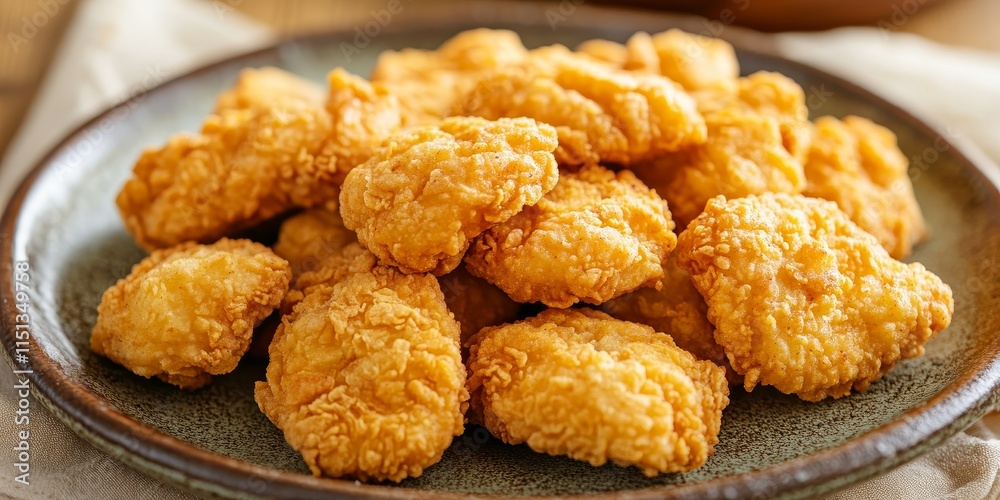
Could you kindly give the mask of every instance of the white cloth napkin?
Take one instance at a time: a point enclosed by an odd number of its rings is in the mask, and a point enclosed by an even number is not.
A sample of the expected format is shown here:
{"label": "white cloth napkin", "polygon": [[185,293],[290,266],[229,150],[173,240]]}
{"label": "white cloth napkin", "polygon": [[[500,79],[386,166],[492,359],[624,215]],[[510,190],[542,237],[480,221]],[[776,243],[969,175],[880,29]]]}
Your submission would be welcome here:
{"label": "white cloth napkin", "polygon": [[[223,2],[201,2],[193,0],[84,0],[33,107],[4,158],[0,172],[0,206],[4,205],[17,182],[38,159],[65,134],[102,109],[183,72],[216,59],[262,46],[273,40],[271,31],[238,15]],[[885,34],[874,29],[846,29],[820,34],[782,34],[777,37],[785,54],[854,80],[930,120],[957,131],[957,135],[977,145],[1000,163],[1000,55],[948,48],[911,35]],[[0,481],[0,497],[73,499],[92,498],[180,499],[190,496],[150,479],[94,449],[35,403],[31,408],[32,484],[26,487],[6,478]],[[1000,418],[996,412],[928,454],[882,476],[837,494],[837,498],[940,498],[969,499],[1000,498]],[[0,367],[0,415],[13,415],[15,400],[10,394],[14,376],[5,367]],[[0,454],[8,464],[14,444],[13,421],[0,421]]]}

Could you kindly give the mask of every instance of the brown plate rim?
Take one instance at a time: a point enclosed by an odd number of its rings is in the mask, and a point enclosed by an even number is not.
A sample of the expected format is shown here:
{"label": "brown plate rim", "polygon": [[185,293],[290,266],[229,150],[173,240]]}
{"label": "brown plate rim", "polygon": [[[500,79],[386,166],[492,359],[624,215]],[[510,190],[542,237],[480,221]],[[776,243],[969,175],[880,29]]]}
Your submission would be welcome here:
{"label": "brown plate rim", "polygon": [[[217,496],[318,498],[333,495],[358,498],[471,498],[491,495],[470,495],[357,483],[350,480],[325,479],[254,465],[198,448],[140,423],[112,408],[110,404],[92,391],[71,381],[36,343],[33,332],[30,342],[32,374],[28,375],[36,397],[65,424],[93,445],[154,479],[163,480],[203,495]],[[977,357],[971,369],[931,399],[894,420],[836,446],[763,469],[690,484],[663,486],[629,491],[579,495],[570,498],[642,499],[651,498],[728,498],[756,496],[803,497],[832,491],[868,478],[912,459],[969,426],[1000,401],[1000,332],[996,333],[992,344]],[[283,39],[264,48],[221,60],[178,76],[110,108],[75,129],[48,152],[24,178],[9,201],[0,224],[0,234],[6,235],[0,249],[0,290],[12,297],[16,229],[23,203],[39,175],[51,164],[53,157],[84,132],[116,112],[143,99],[147,95],[227,65],[281,52],[286,46],[314,43],[351,34],[347,29]],[[899,107],[856,84],[806,64],[785,58],[760,44],[751,49],[736,43],[742,53],[781,59],[783,63],[840,85],[930,137],[941,136],[932,127]],[[971,150],[974,161],[963,149],[969,146],[940,137],[951,147],[954,155],[983,186],[991,189],[990,196],[1000,205],[1000,191],[987,169],[995,168],[983,155]],[[11,367],[16,367],[10,356],[15,346],[13,301],[6,300],[2,310],[4,355]],[[428,28],[417,23],[405,26],[406,31]],[[437,29],[462,28],[460,23]]]}

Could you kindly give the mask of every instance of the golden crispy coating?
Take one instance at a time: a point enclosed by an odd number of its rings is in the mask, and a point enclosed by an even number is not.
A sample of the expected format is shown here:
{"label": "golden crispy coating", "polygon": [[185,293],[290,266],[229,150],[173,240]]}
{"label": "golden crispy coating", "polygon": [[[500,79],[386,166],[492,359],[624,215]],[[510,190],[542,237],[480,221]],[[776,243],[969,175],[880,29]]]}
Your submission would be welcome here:
{"label": "golden crispy coating", "polygon": [[179,134],[171,138],[163,148],[146,150],[135,164],[132,175],[119,192],[116,202],[127,229],[142,246],[149,249],[167,247],[186,241],[211,242],[296,208],[324,207],[335,208],[338,191],[334,177],[333,166],[319,157],[323,141],[331,131],[330,117],[320,108],[288,100],[267,108],[224,110],[207,118],[200,133],[195,135]]}
{"label": "golden crispy coating", "polygon": [[208,383],[213,375],[228,373],[233,370],[249,346],[254,326],[270,314],[278,305],[288,289],[291,272],[288,264],[262,245],[245,240],[222,240],[210,245],[200,245],[190,242],[168,249],[158,250],[132,268],[131,273],[106,291],[98,308],[98,318],[91,337],[91,349],[147,379],[154,376],[185,389],[196,389]]}
{"label": "golden crispy coating", "polygon": [[874,237],[860,229],[832,202],[797,195],[768,194],[727,201],[721,196],[710,201],[707,208],[679,237],[677,263],[691,273],[695,285],[707,301],[709,318],[716,326],[715,340],[723,346],[734,370],[744,375],[747,391],[760,383],[811,401],[847,395],[853,389],[861,391],[890,370],[897,361],[922,355],[924,342],[949,325],[953,310],[952,289],[918,263],[904,264],[890,257]]}
{"label": "golden crispy coating", "polygon": [[336,68],[328,74],[329,93],[326,106],[332,122],[331,136],[321,152],[323,162],[334,166],[337,185],[341,184],[350,170],[368,160],[385,139],[398,132],[403,125],[402,112],[398,99],[383,84],[371,83],[340,68]]}
{"label": "golden crispy coating", "polygon": [[456,114],[493,118],[526,116],[555,126],[559,132],[560,146],[560,165],[575,166],[589,163],[608,162],[626,166],[690,144],[702,143],[705,138],[705,124],[692,99],[676,83],[657,75],[642,75],[614,69],[585,57],[573,54],[560,45],[533,51],[525,63],[501,67],[483,78],[455,111]]}
{"label": "golden crispy coating", "polygon": [[927,237],[927,229],[907,173],[908,161],[897,146],[895,135],[889,130],[861,117],[849,116],[840,121],[832,117],[822,117],[816,121],[813,142],[808,159],[804,165],[807,184],[802,194],[834,201],[860,227],[877,238],[884,248],[895,258],[902,259],[909,255],[914,245]]}
{"label": "golden crispy coating", "polygon": [[370,80],[383,84],[397,96],[404,110],[403,117],[406,125],[422,125],[433,124],[447,115],[460,99],[473,88],[478,80],[486,71],[523,60],[527,52],[516,33],[508,30],[495,30],[483,28],[462,32],[445,42],[435,51],[408,49],[382,52],[379,56]]}
{"label": "golden crispy coating", "polygon": [[283,315],[290,314],[296,304],[302,301],[307,294],[320,287],[324,286],[331,287],[355,272],[368,271],[377,264],[377,258],[369,251],[359,243],[355,241],[347,244],[317,261],[314,267],[296,276],[281,305],[281,311]]}
{"label": "golden crispy coating", "polygon": [[708,200],[719,194],[732,198],[767,192],[800,193],[806,183],[802,167],[783,147],[778,122],[772,118],[758,114],[723,111],[707,115],[708,142],[679,153],[666,155],[655,161],[635,167],[635,172],[639,177],[668,201],[679,227],[683,228],[703,210]]}
{"label": "golden crispy coating", "polygon": [[345,228],[339,212],[319,209],[302,212],[284,221],[280,228],[277,241],[272,247],[273,251],[291,264],[294,278],[305,272],[315,270],[321,261],[328,256],[338,252],[347,245],[357,240],[354,232]]}
{"label": "golden crispy coating", "polygon": [[610,460],[622,466],[635,465],[648,475],[692,470],[702,465],[718,441],[722,410],[729,402],[724,370],[708,361],[700,361],[676,346],[670,337],[644,325],[617,320],[601,312],[586,309],[548,310],[533,318],[507,325],[483,329],[473,340],[469,364],[470,403],[491,433],[510,444],[527,443],[534,451],[567,456],[599,466]]}
{"label": "golden crispy coating", "polygon": [[235,85],[218,96],[214,113],[218,113],[226,109],[247,109],[266,108],[272,106],[279,101],[294,101],[305,105],[322,106],[325,98],[323,90],[317,85],[293,74],[274,67],[264,67],[260,68],[248,68],[241,71]]}
{"label": "golden crispy coating", "polygon": [[699,359],[711,361],[715,364],[727,368],[727,378],[733,383],[739,383],[743,380],[728,365],[724,350],[714,339],[714,325],[707,319],[708,306],[693,284],[689,273],[676,265],[675,253],[663,263],[664,276],[661,280],[661,289],[642,288],[602,304],[601,310],[618,319],[643,324],[670,336],[677,346],[692,354]]}
{"label": "golden crispy coating", "polygon": [[266,382],[258,382],[255,391],[256,402],[271,421],[283,430],[287,442],[300,453],[315,475],[398,481],[420,475],[425,468],[437,462],[454,437],[463,431],[466,371],[460,357],[459,326],[447,309],[436,278],[425,274],[403,274],[391,268],[377,266],[352,273],[335,285],[316,287],[282,322],[269,349],[270,358]]}
{"label": "golden crispy coating", "polygon": [[511,299],[501,290],[488,282],[469,273],[461,264],[454,271],[438,278],[440,285],[449,309],[461,326],[461,343],[464,347],[468,339],[484,327],[497,325],[513,321],[519,318],[521,305]]}
{"label": "golden crispy coating", "polygon": [[654,286],[663,274],[661,263],[676,244],[671,215],[666,203],[627,170],[617,174],[600,166],[588,165],[576,173],[563,173],[556,187],[536,204],[505,222],[492,227],[477,238],[465,261],[470,272],[495,284],[515,300],[521,302],[539,301],[551,307],[568,307],[580,300],[596,305],[642,286]]}
{"label": "golden crispy coating", "polygon": [[357,231],[359,241],[386,263],[407,272],[431,272],[438,275],[446,274],[459,264],[472,239],[494,224],[505,221],[528,205],[534,204],[555,185],[559,173],[552,152],[557,146],[556,132],[552,127],[523,118],[492,121],[468,117],[456,117],[443,120],[439,126],[424,127],[393,137],[367,162],[350,172],[343,185],[341,212],[346,228]]}
{"label": "golden crispy coating", "polygon": [[651,35],[644,32],[636,32],[624,45],[604,40],[590,40],[580,45],[577,50],[595,59],[625,70],[663,75],[678,83],[685,89],[690,91],[708,88],[733,89],[739,74],[739,66],[732,45],[721,39],[696,35],[675,29]]}
{"label": "golden crispy coating", "polygon": [[808,110],[805,103],[805,96],[801,87],[791,79],[778,73],[761,71],[738,79],[735,90],[723,88],[704,89],[693,93],[698,105],[698,109],[706,116],[719,112],[733,114],[751,113],[763,115],[777,120],[785,149],[800,162],[804,162],[808,154],[811,137],[811,126],[808,120]]}

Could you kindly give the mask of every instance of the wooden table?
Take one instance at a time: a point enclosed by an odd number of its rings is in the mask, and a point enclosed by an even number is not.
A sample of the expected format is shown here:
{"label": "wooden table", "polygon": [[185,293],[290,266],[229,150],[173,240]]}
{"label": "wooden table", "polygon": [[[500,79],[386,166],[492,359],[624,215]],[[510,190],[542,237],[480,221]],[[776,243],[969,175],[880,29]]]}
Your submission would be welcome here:
{"label": "wooden table", "polygon": [[[0,4],[0,30],[5,39],[0,45],[0,156],[6,148],[26,112],[71,20],[79,0],[3,0]],[[322,31],[337,27],[352,26],[365,19],[373,6],[384,6],[385,0],[361,1],[301,0],[201,0],[213,2],[215,8],[238,10],[259,21],[273,27],[279,34],[286,35]],[[919,8],[903,22],[889,26],[893,30],[917,33],[944,43],[1000,52],[1000,35],[993,24],[1000,16],[1000,0],[954,0],[943,5]],[[921,0],[899,0],[901,6],[922,4]]]}

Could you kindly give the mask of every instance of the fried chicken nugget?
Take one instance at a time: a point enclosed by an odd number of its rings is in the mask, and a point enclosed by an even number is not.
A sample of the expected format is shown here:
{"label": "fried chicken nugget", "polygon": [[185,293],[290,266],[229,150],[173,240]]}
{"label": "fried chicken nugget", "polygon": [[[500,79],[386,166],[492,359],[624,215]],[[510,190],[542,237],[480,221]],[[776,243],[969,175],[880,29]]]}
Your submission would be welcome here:
{"label": "fried chicken nugget", "polygon": [[565,455],[600,467],[609,460],[622,466],[636,465],[648,476],[693,470],[704,463],[718,441],[722,412],[730,400],[724,370],[708,361],[700,361],[676,346],[670,337],[644,325],[617,320],[601,312],[585,309],[548,310],[532,318],[508,325],[486,328],[473,339],[469,364],[470,403],[491,433],[510,444],[527,443],[533,450],[554,455]]}
{"label": "fried chicken nugget", "polygon": [[811,140],[811,124],[809,123],[804,91],[796,82],[779,73],[760,71],[745,77],[739,78],[734,89],[725,87],[707,88],[691,93],[697,102],[699,111],[705,116],[720,112],[730,114],[743,113],[751,113],[763,115],[777,120],[784,148],[800,163],[804,162],[808,154]]}
{"label": "fried chicken nugget", "polygon": [[207,118],[199,135],[177,134],[161,148],[145,150],[135,165],[132,174],[117,196],[116,202],[126,227],[140,245],[148,249],[168,247],[187,241],[208,243],[251,227],[261,222],[294,209],[318,207],[335,208],[339,192],[335,181],[334,166],[321,158],[322,143],[332,131],[330,118],[322,108],[288,100],[261,109],[226,109]]}
{"label": "fried chicken nugget", "polygon": [[227,109],[247,109],[266,108],[271,106],[278,101],[294,101],[305,105],[322,106],[325,98],[324,91],[318,85],[283,70],[272,67],[248,68],[241,71],[235,85],[218,96],[216,103],[215,114]]}
{"label": "fried chicken nugget", "polygon": [[710,201],[704,212],[679,236],[677,263],[691,273],[695,285],[708,302],[708,318],[716,325],[715,339],[724,349],[734,369],[745,377],[744,384],[748,391],[759,383],[812,402],[847,395],[852,389],[863,391],[901,360],[923,355],[926,340],[949,325],[953,311],[952,289],[919,263],[905,264],[891,258],[877,240],[854,224],[833,202],[797,195],[767,194],[728,201],[720,196]]}
{"label": "fried chicken nugget", "polygon": [[743,380],[728,365],[724,350],[714,339],[714,325],[708,320],[708,305],[693,284],[689,273],[676,265],[675,254],[671,254],[662,266],[664,273],[660,289],[642,288],[602,304],[601,310],[618,319],[642,324],[652,327],[655,331],[665,333],[682,349],[692,354],[698,359],[710,361],[717,365],[727,368],[727,378],[731,383],[738,384]]}
{"label": "fried chicken nugget", "polygon": [[329,93],[326,106],[332,122],[331,138],[325,143],[321,153],[322,163],[333,165],[335,172],[335,182],[340,185],[352,169],[368,160],[385,140],[402,129],[404,112],[396,96],[383,84],[371,83],[340,68],[336,68],[328,74]]}
{"label": "fried chicken nugget", "polygon": [[212,376],[228,373],[234,369],[250,344],[253,328],[276,308],[288,289],[291,272],[289,265],[262,245],[246,240],[223,239],[211,245],[199,245],[192,242],[156,251],[133,267],[131,273],[106,291],[98,308],[98,318],[91,336],[91,349],[143,377],[156,377],[184,389],[196,389],[208,383]]}
{"label": "fried chicken nugget", "polygon": [[704,122],[691,97],[672,81],[657,75],[641,75],[615,69],[572,53],[561,45],[534,50],[525,63],[501,67],[483,78],[455,110],[455,114],[488,118],[526,116],[555,126],[559,132],[560,150],[558,155],[561,165],[574,166],[604,162],[626,166],[687,145],[704,142],[706,131]]}
{"label": "fried chicken nugget", "polygon": [[927,229],[908,176],[908,161],[897,146],[895,135],[889,130],[862,117],[848,116],[841,121],[831,117],[822,117],[816,121],[813,143],[805,166],[806,186],[802,194],[834,201],[860,227],[877,238],[893,258],[904,259],[909,255],[913,246],[927,237]]}
{"label": "fried chicken nugget", "polygon": [[272,247],[273,252],[291,264],[294,277],[298,278],[302,273],[315,270],[321,261],[327,257],[338,252],[350,243],[357,241],[356,234],[345,228],[338,211],[315,209],[302,212],[284,221],[280,227],[277,241]]}
{"label": "fried chicken nugget", "polygon": [[484,280],[469,273],[464,265],[460,266],[450,273],[439,277],[439,282],[449,309],[461,326],[461,345],[465,346],[469,338],[485,327],[497,325],[513,321],[519,318],[522,306],[497,287]]}
{"label": "fried chicken nugget", "polygon": [[721,39],[696,35],[675,29],[651,35],[644,32],[636,32],[624,45],[604,40],[590,40],[580,45],[577,50],[595,59],[625,70],[663,75],[678,83],[686,90],[691,91],[708,88],[733,88],[739,75],[739,65],[732,45]]}
{"label": "fried chicken nugget", "polygon": [[552,152],[557,146],[556,132],[552,127],[524,118],[492,120],[467,117],[445,119],[437,126],[422,127],[392,138],[364,164],[351,171],[344,182],[341,198],[341,214],[348,229],[357,231],[359,241],[386,263],[407,272],[429,272],[442,276],[457,267],[473,238],[492,225],[506,221],[524,207],[535,203],[556,185],[558,170]]}
{"label": "fried chicken nugget", "polygon": [[655,161],[635,167],[635,174],[667,200],[679,227],[683,228],[703,210],[708,200],[720,194],[732,198],[767,192],[800,193],[806,184],[803,168],[784,148],[778,122],[772,118],[758,114],[725,111],[706,115],[708,127],[708,139],[706,143],[678,153],[666,155]]}
{"label": "fried chicken nugget", "polygon": [[266,381],[257,383],[254,396],[263,413],[282,430],[288,443],[301,454],[314,475],[397,481],[416,476],[438,461],[454,437],[463,432],[467,392],[465,388],[466,373],[459,350],[460,327],[448,311],[436,278],[426,274],[403,274],[393,268],[374,266],[366,270],[357,269],[334,286],[320,286],[311,291],[282,322],[272,343]]}
{"label": "fried chicken nugget", "polygon": [[663,275],[661,264],[676,244],[673,222],[666,203],[627,170],[617,173],[596,165],[588,165],[576,173],[563,173],[554,189],[533,206],[529,206],[506,222],[493,226],[476,239],[466,258],[467,267],[471,273],[493,283],[518,302],[541,302],[550,307],[568,307],[579,301],[599,304],[642,286],[654,286]]}
{"label": "fried chicken nugget", "polygon": [[404,122],[408,125],[424,125],[433,124],[447,116],[461,98],[472,89],[484,73],[495,68],[519,62],[526,57],[527,51],[514,31],[481,28],[462,32],[445,42],[435,51],[408,49],[397,51],[384,51],[379,56],[370,79],[384,85],[398,97],[403,109]]}

